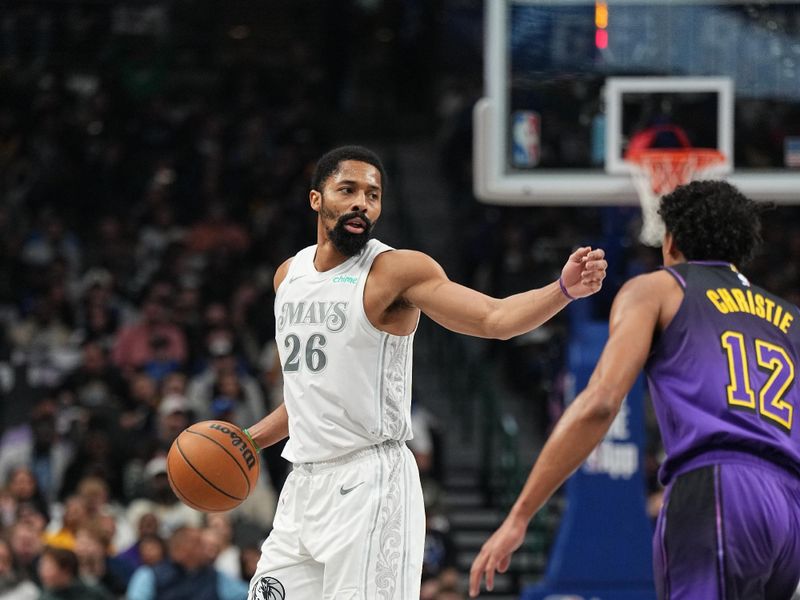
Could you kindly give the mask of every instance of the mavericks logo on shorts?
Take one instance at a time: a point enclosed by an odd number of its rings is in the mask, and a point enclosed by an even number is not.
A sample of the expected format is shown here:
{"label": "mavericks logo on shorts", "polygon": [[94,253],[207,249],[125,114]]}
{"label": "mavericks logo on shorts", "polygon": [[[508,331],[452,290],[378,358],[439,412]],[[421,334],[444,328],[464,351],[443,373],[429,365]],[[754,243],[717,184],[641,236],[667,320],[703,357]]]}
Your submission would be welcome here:
{"label": "mavericks logo on shorts", "polygon": [[266,576],[268,577],[262,577],[255,585],[253,591],[253,600],[285,600],[285,591],[284,587],[276,578]]}

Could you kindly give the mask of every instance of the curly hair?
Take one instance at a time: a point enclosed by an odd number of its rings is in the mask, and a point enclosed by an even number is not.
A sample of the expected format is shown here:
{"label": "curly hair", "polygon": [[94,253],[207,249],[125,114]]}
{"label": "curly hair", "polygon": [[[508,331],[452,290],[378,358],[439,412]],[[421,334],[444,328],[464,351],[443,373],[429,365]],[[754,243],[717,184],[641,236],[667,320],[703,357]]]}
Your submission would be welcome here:
{"label": "curly hair", "polygon": [[689,183],[678,187],[661,199],[659,213],[664,222],[667,231],[673,236],[676,246],[688,260],[722,260],[738,265],[743,264],[752,258],[761,240],[761,208],[752,200],[743,195],[736,187],[724,181],[703,180]]}
{"label": "curly hair", "polygon": [[387,181],[386,173],[383,165],[379,157],[372,151],[364,147],[355,145],[349,145],[335,148],[322,156],[317,163],[312,175],[311,186],[314,190],[321,191],[326,180],[340,168],[340,163],[349,160],[353,160],[367,163],[375,167],[380,172],[381,178],[381,185],[385,188]]}

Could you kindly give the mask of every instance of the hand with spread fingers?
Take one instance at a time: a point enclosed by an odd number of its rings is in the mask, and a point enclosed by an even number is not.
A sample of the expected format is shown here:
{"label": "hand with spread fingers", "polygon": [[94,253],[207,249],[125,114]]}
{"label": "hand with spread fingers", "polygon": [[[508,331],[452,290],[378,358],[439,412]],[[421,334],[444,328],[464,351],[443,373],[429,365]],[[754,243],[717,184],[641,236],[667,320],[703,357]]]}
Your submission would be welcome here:
{"label": "hand with spread fingers", "polygon": [[569,297],[574,298],[580,298],[588,296],[597,292],[601,289],[603,280],[606,276],[607,262],[604,257],[606,253],[601,249],[593,249],[589,247],[581,247],[571,254],[567,262],[562,270],[561,281]]}
{"label": "hand with spread fingers", "polygon": [[469,595],[476,598],[480,590],[481,582],[485,576],[486,589],[491,592],[494,587],[494,578],[496,572],[502,573],[506,572],[509,566],[512,554],[520,547],[524,539],[529,521],[509,515],[500,527],[483,545],[480,552],[473,562],[470,573]]}

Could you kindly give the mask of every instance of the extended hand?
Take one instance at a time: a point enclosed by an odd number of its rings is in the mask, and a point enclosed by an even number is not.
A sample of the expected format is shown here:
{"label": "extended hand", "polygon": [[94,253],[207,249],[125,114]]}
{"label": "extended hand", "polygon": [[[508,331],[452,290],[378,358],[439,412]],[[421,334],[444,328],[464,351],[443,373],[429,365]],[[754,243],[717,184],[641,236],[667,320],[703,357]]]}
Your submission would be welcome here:
{"label": "extended hand", "polygon": [[476,597],[480,590],[481,581],[485,574],[486,584],[486,589],[490,591],[493,589],[495,572],[503,573],[508,569],[512,553],[520,547],[524,539],[528,522],[508,517],[501,526],[483,545],[480,552],[473,562],[470,573],[470,582],[469,591],[470,597]]}
{"label": "extended hand", "polygon": [[602,282],[606,275],[607,263],[604,257],[604,252],[601,248],[593,250],[589,247],[581,247],[572,254],[562,270],[561,279],[569,295],[574,298],[580,298],[588,296],[600,290],[602,286]]}

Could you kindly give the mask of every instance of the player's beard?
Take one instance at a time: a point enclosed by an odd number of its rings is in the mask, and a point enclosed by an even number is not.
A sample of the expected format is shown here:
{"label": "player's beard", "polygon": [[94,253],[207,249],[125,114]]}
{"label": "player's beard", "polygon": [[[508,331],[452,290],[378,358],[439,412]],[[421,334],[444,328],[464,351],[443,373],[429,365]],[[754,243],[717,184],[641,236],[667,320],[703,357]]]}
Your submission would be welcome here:
{"label": "player's beard", "polygon": [[[374,224],[363,212],[352,211],[341,215],[337,220],[333,228],[326,229],[328,238],[342,255],[350,257],[359,253],[366,245],[370,238]],[[361,233],[357,234],[352,233],[345,228],[346,223],[350,220],[355,218],[360,218],[365,224],[365,228]],[[326,218],[334,218],[335,215],[323,207],[321,211],[322,216]]]}

